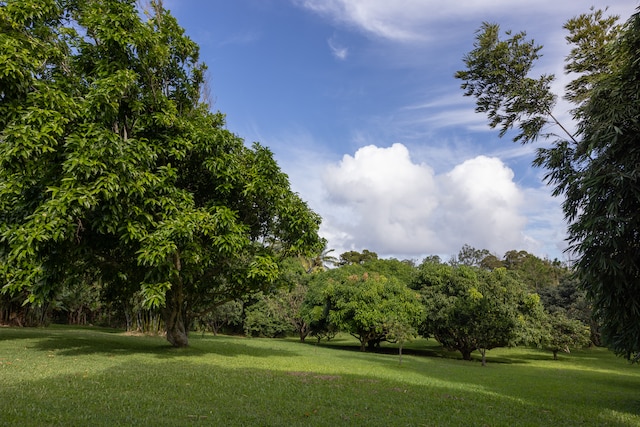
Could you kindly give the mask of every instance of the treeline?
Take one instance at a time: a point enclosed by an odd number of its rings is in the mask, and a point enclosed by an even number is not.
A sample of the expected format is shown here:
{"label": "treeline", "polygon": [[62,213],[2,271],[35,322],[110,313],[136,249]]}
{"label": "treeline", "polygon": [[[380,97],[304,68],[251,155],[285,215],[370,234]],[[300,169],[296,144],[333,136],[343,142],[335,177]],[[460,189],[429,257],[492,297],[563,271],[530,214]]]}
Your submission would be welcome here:
{"label": "treeline", "polygon": [[[231,333],[259,337],[279,337],[295,335],[303,341],[310,337],[317,340],[331,339],[339,332],[348,333],[358,340],[362,351],[378,348],[384,341],[398,343],[401,351],[404,343],[419,336],[434,338],[449,350],[459,351],[465,359],[470,359],[472,352],[478,350],[484,359],[487,349],[514,345],[532,345],[551,350],[556,358],[558,352],[592,344],[600,345],[598,326],[592,317],[591,308],[573,275],[570,267],[556,260],[542,259],[524,251],[509,251],[501,258],[492,253],[465,245],[457,256],[444,263],[437,255],[428,257],[418,264],[410,260],[379,259],[376,253],[366,250],[345,252],[338,258],[331,257],[329,250],[314,258],[287,258],[281,262],[279,279],[270,290],[239,300],[231,300],[188,318],[191,332]],[[69,284],[47,304],[22,304],[26,295],[0,296],[1,323],[30,326],[53,322],[81,325],[94,324],[147,333],[161,333],[164,329],[162,309],[149,309],[140,290],[117,299],[105,294],[109,289],[96,282]]]}
{"label": "treeline", "polygon": [[[307,338],[330,339],[338,332],[348,333],[360,342],[361,350],[374,349],[386,341],[398,343],[401,351],[404,342],[420,336],[434,338],[449,350],[460,351],[464,359],[470,359],[472,352],[478,350],[484,359],[487,349],[516,345],[532,345],[547,349],[557,357],[558,352],[600,343],[598,325],[592,319],[591,308],[568,266],[556,261],[541,259],[524,251],[508,251],[502,259],[486,250],[478,250],[465,244],[458,256],[446,262],[435,256],[425,258],[418,266],[415,262],[392,259],[380,260],[374,252],[346,252],[335,262],[336,267],[309,274],[292,275],[288,286],[269,294],[263,294],[237,314],[233,321],[243,325],[244,333],[252,336],[275,337],[296,333],[302,341]],[[229,315],[222,310],[220,320]]]}

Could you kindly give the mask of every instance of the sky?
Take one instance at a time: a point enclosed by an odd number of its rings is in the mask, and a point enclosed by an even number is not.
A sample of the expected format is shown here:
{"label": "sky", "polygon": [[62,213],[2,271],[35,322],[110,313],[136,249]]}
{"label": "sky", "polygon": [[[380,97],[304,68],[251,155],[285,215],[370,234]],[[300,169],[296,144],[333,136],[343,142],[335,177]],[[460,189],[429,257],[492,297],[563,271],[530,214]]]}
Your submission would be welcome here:
{"label": "sky", "polygon": [[556,74],[553,88],[559,99],[554,114],[571,129],[570,106],[561,99],[564,86],[572,78],[564,74],[563,61],[570,48],[565,41],[564,22],[595,7],[626,21],[638,6],[638,0],[581,1],[535,0],[164,0],[164,6],[171,11],[188,36],[201,46],[201,60],[207,64],[212,109],[226,113],[226,127],[250,144],[255,141],[270,148],[293,188],[323,220],[320,233],[337,256],[345,251],[369,249],[382,257],[420,261],[427,255],[438,255],[446,261],[466,244],[502,257],[508,250],[525,250],[539,257],[569,261],[561,202],[543,182],[544,170],[530,166],[536,151],[544,142],[523,146],[489,128],[486,117],[474,112],[474,100],[464,96],[454,72],[464,69],[463,56],[473,48],[475,32],[483,22],[498,23],[502,30],[524,31],[541,46],[543,56],[534,69],[535,75]]}

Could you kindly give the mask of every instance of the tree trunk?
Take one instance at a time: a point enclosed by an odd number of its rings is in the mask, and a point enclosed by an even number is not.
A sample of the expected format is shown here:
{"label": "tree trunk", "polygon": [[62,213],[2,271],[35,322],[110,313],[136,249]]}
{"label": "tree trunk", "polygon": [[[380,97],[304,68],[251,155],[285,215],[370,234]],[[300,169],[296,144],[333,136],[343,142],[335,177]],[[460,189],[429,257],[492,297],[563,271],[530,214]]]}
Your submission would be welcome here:
{"label": "tree trunk", "polygon": [[482,348],[478,350],[481,352],[482,360],[482,366],[486,366],[486,349]]}
{"label": "tree trunk", "polygon": [[465,360],[470,361],[472,360],[471,356],[472,350],[466,349],[461,349],[459,350],[461,353],[464,361]]}
{"label": "tree trunk", "polygon": [[306,337],[309,335],[310,330],[309,326],[306,322],[302,321],[299,321],[295,323],[295,327],[298,332],[299,336],[300,342],[305,342]]}
{"label": "tree trunk", "polygon": [[558,360],[557,353],[558,355],[558,350],[553,350],[553,360]]}
{"label": "tree trunk", "polygon": [[184,323],[182,314],[182,310],[178,309],[178,310],[172,308],[167,316],[166,325],[166,337],[170,344],[175,347],[184,347],[188,346],[188,335]]}
{"label": "tree trunk", "polygon": [[184,315],[184,296],[183,283],[180,274],[181,266],[180,255],[176,252],[174,261],[177,272],[176,278],[172,284],[172,288],[167,292],[165,313],[166,333],[166,339],[175,347],[184,347],[188,346],[188,332],[185,326]]}

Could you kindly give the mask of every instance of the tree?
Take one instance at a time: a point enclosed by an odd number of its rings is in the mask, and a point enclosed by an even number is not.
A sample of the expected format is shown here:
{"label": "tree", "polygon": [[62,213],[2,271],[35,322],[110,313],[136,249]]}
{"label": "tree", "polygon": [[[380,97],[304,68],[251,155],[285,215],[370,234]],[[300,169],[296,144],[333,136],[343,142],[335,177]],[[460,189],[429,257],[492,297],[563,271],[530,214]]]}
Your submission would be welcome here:
{"label": "tree", "polygon": [[557,353],[562,351],[570,354],[570,348],[588,347],[591,343],[589,327],[578,320],[570,319],[561,311],[557,311],[549,315],[546,323],[547,329],[546,334],[543,334],[543,338],[541,343],[543,348],[552,351],[554,360],[557,360]]}
{"label": "tree", "polygon": [[[390,325],[397,331],[402,328],[416,327],[420,323],[422,316],[422,306],[419,299],[419,295],[393,277],[386,277],[374,272],[368,272],[362,265],[351,265],[317,275],[312,282],[313,286],[320,288],[323,298],[320,306],[316,305],[315,314],[321,315],[327,328],[347,332],[360,341],[360,350],[365,352],[367,345],[374,346],[386,339]],[[310,292],[309,297],[317,301],[317,292]],[[318,318],[318,324],[323,322]]]}
{"label": "tree", "polygon": [[235,300],[237,301],[230,301],[217,306],[212,310],[203,316],[199,317],[198,321],[203,328],[203,334],[209,328],[214,335],[217,335],[221,328],[231,326],[242,324],[243,302]]}
{"label": "tree", "polygon": [[417,268],[409,261],[402,261],[392,258],[390,259],[376,259],[367,261],[365,268],[368,273],[377,273],[388,278],[393,278],[397,280],[403,285],[408,286],[412,283]]}
{"label": "tree", "polygon": [[309,283],[306,294],[300,309],[300,317],[306,326],[310,335],[315,337],[319,343],[323,338],[329,340],[335,337],[338,332],[336,326],[330,323],[328,317],[329,310],[328,297],[325,295],[326,281],[321,278],[322,274],[315,276]]}
{"label": "tree", "polygon": [[490,254],[483,258],[481,262],[480,263],[480,267],[481,267],[488,270],[492,270],[498,268],[504,268],[505,266],[503,261],[499,259],[496,255]]}
{"label": "tree", "polygon": [[[286,256],[316,253],[321,244],[317,234],[320,218],[293,192],[269,150],[257,144],[247,148],[243,140],[225,129],[223,114],[211,112],[202,99],[205,66],[199,62],[198,47],[157,0],[143,18],[133,0],[7,0],[0,6],[0,141],[0,223],[3,293],[27,293],[27,303],[42,305],[54,298],[64,280],[104,280],[105,295],[126,299],[141,291],[145,307],[163,309],[167,340],[174,346],[187,346],[189,323],[218,305],[271,287],[279,272],[279,260]],[[95,277],[85,278],[85,271],[95,271]]]}
{"label": "tree", "polygon": [[307,287],[301,283],[292,283],[289,288],[281,288],[268,295],[260,295],[256,302],[247,306],[245,310],[246,315],[244,324],[245,334],[252,336],[277,337],[294,332],[298,334],[299,340],[303,343],[311,331],[311,327],[308,317],[304,315],[303,306],[307,292]]}
{"label": "tree", "polygon": [[397,343],[398,345],[399,364],[402,365],[402,359],[404,344],[415,339],[418,335],[417,328],[409,323],[402,320],[395,316],[392,316],[386,323],[384,327],[387,332],[385,337],[387,341]]}
{"label": "tree", "polygon": [[256,301],[249,305],[245,308],[244,331],[247,336],[274,338],[286,336],[293,331],[291,326],[286,320],[282,314],[281,309],[276,296],[260,294],[256,296]]}
{"label": "tree", "polygon": [[507,252],[505,255],[503,264],[508,270],[517,271],[522,281],[528,286],[531,291],[539,292],[543,289],[557,286],[561,277],[567,274],[568,270],[558,262],[553,262],[547,259],[542,259],[525,251],[516,251],[512,250]]}
{"label": "tree", "polygon": [[526,287],[517,281],[517,277],[504,269],[497,269],[491,272],[472,267],[425,263],[421,264],[414,288],[420,289],[427,317],[421,328],[421,333],[425,336],[432,336],[447,349],[460,351],[464,360],[471,360],[471,353],[476,350],[480,350],[483,366],[486,362],[486,351],[498,347],[510,346],[522,341],[529,341],[532,328],[528,322],[537,320],[542,314],[542,308],[538,295],[526,293]]}
{"label": "tree", "polygon": [[[540,137],[553,137],[551,147],[539,149],[534,164],[547,169],[546,182],[554,187],[554,196],[564,195],[563,211],[568,224],[568,238],[571,252],[576,258],[575,268],[581,284],[594,306],[595,314],[601,321],[604,342],[617,353],[629,357],[634,353],[640,354],[640,291],[640,238],[640,153],[637,149],[640,136],[638,120],[640,106],[638,86],[640,75],[640,64],[637,60],[640,41],[640,16],[637,12],[623,25],[617,24],[617,17],[605,17],[603,11],[592,11],[567,21],[564,28],[570,32],[566,40],[574,46],[566,59],[566,71],[578,76],[567,85],[565,97],[576,105],[571,113],[577,125],[577,133],[571,134],[551,113],[557,97],[549,90],[554,76],[544,75],[534,79],[528,75],[542,48],[531,41],[526,41],[524,33],[512,34],[507,32],[507,40],[500,40],[498,25],[484,24],[478,33],[474,49],[465,58],[466,70],[455,73],[462,81],[465,95],[477,97],[477,112],[487,113],[492,127],[500,126],[500,134],[504,135],[515,125],[519,128],[514,140],[525,143],[534,141]],[[545,133],[549,123],[557,125],[562,131],[561,136]]]}
{"label": "tree", "polygon": [[341,254],[339,260],[338,265],[343,266],[343,265],[360,264],[364,264],[371,261],[379,259],[377,253],[364,249],[362,253],[355,251],[348,251]]}
{"label": "tree", "polygon": [[597,346],[601,345],[600,325],[597,320],[593,315],[592,305],[586,296],[586,292],[579,287],[579,283],[576,277],[569,273],[567,273],[560,278],[560,282],[558,286],[550,287],[540,290],[540,294],[541,300],[546,310],[552,315],[556,313],[561,313],[569,319],[579,321],[589,326],[591,342]]}
{"label": "tree", "polygon": [[323,239],[324,245],[321,251],[315,255],[308,257],[301,257],[300,261],[304,267],[307,273],[311,273],[320,271],[324,271],[325,269],[333,267],[339,263],[338,259],[334,256],[330,254],[336,250],[332,249],[328,249],[326,240]]}
{"label": "tree", "polygon": [[492,254],[486,249],[477,249],[467,244],[464,244],[459,253],[456,260],[451,264],[457,265],[459,264],[469,266],[480,266],[483,260]]}

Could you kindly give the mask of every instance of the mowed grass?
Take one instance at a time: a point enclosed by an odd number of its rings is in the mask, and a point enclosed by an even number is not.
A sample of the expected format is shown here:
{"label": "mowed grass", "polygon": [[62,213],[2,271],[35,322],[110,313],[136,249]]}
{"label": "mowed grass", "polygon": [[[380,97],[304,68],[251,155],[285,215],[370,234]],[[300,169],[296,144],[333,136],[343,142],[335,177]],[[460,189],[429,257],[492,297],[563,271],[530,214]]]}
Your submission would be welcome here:
{"label": "mowed grass", "polygon": [[20,426],[24,425],[105,426],[123,425],[322,426],[640,426],[640,368],[614,356],[605,349],[592,349],[561,356],[559,361],[552,360],[551,354],[533,349],[502,349],[489,352],[489,366],[459,360],[454,353],[442,353],[435,342],[415,341],[400,365],[394,352],[362,353],[356,351],[356,340],[346,336],[329,343],[300,343],[293,339],[254,339],[193,334],[189,349],[172,349],[161,337],[133,336],[106,329],[51,327],[43,329],[0,328],[0,425]]}

